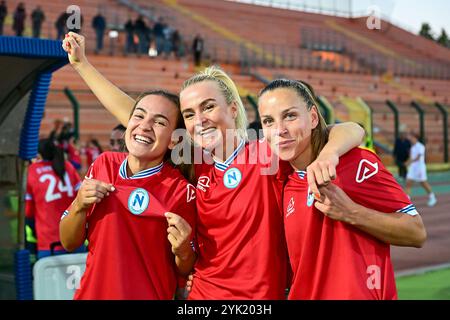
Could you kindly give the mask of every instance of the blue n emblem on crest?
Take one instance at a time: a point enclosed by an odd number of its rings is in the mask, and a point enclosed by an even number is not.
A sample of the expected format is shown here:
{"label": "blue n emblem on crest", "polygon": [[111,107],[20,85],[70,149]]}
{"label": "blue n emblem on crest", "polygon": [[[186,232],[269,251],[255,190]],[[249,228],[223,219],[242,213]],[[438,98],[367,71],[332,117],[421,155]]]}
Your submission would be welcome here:
{"label": "blue n emblem on crest", "polygon": [[147,208],[149,204],[149,197],[148,193],[145,189],[139,188],[138,188],[131,193],[128,199],[128,208],[130,212],[136,215],[139,215],[144,212]]}
{"label": "blue n emblem on crest", "polygon": [[231,168],[225,172],[223,180],[224,184],[227,188],[232,189],[236,188],[239,184],[242,178],[242,175],[238,168]]}

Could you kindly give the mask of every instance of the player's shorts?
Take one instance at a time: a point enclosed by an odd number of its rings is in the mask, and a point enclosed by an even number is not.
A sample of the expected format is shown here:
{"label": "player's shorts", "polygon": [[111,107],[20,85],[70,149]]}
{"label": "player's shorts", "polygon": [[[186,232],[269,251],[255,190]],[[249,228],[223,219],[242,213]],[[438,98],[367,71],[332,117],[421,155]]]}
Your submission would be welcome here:
{"label": "player's shorts", "polygon": [[407,173],[407,180],[411,180],[417,182],[423,182],[427,181],[427,177],[426,166],[422,165],[418,166],[410,166]]}

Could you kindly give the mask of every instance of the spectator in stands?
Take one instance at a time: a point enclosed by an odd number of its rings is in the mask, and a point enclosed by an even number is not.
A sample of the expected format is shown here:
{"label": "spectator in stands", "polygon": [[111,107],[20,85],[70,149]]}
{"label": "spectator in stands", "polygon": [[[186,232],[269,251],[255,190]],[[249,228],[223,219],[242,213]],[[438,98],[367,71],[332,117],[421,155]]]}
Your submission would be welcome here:
{"label": "spectator in stands", "polygon": [[406,192],[409,196],[411,193],[411,188],[414,182],[419,182],[421,186],[425,189],[428,194],[428,201],[427,205],[431,207],[437,204],[437,200],[434,194],[430,185],[427,181],[427,176],[425,158],[425,146],[419,141],[419,137],[415,132],[410,132],[408,137],[412,145],[410,151],[409,160],[407,161],[408,169],[406,180]]}
{"label": "spectator in stands", "polygon": [[126,35],[126,39],[125,50],[126,54],[132,53],[136,51],[134,40],[135,25],[134,24],[131,18],[130,17],[124,26],[124,28]]}
{"label": "spectator in stands", "polygon": [[31,15],[32,21],[33,38],[40,38],[42,24],[45,20],[45,15],[41,8],[42,7],[38,5],[33,11]]}
{"label": "spectator in stands", "polygon": [[178,59],[184,56],[185,52],[183,51],[185,50],[183,40],[181,35],[177,29],[176,28],[172,34],[172,47],[176,58]]}
{"label": "spectator in stands", "polygon": [[55,23],[55,27],[57,31],[57,35],[56,38],[57,40],[61,40],[63,39],[67,29],[66,23],[68,18],[68,14],[64,11],[65,12],[61,13]]}
{"label": "spectator in stands", "polygon": [[103,41],[104,35],[106,28],[106,20],[103,15],[99,12],[98,12],[96,16],[93,18],[92,22],[92,26],[94,29],[96,33],[96,47],[95,52],[98,53],[103,49]]}
{"label": "spectator in stands", "polygon": [[195,66],[199,66],[201,65],[202,55],[204,48],[204,41],[200,34],[197,34],[194,39],[193,42],[192,47],[194,58],[194,62]]}
{"label": "spectator in stands", "polygon": [[125,143],[124,136],[126,129],[123,125],[119,124],[112,130],[110,138],[110,145],[111,151],[116,152],[125,152]]}
{"label": "spectator in stands", "polygon": [[165,27],[164,21],[162,17],[159,17],[156,23],[154,24],[153,29],[154,36],[155,38],[155,43],[158,56],[159,55],[163,52],[164,46],[164,35],[163,31]]}
{"label": "spectator in stands", "polygon": [[408,140],[407,135],[405,128],[400,128],[399,136],[396,138],[393,153],[394,158],[396,164],[398,168],[398,174],[400,178],[404,181],[406,180],[407,172],[407,168],[406,163],[409,157],[410,150],[411,146],[411,142]]}
{"label": "spectator in stands", "polygon": [[[38,259],[51,255],[51,246],[59,243],[59,249],[54,250],[54,254],[61,254],[66,252],[61,246],[59,236],[59,223],[61,216],[64,211],[74,200],[81,183],[80,179],[74,167],[68,162],[64,160],[64,156],[62,152],[54,143],[51,139],[44,139],[39,141],[39,154],[42,160],[34,163],[29,166],[28,174],[26,200],[26,217],[29,219],[34,219],[37,235]],[[80,252],[84,251],[84,246],[82,246],[76,251]]]}
{"label": "spectator in stands", "polygon": [[7,14],[7,7],[5,1],[1,1],[0,4],[0,35],[3,35],[3,30],[4,22],[6,18]]}
{"label": "spectator in stands", "polygon": [[134,30],[139,39],[138,50],[138,54],[146,54],[148,50],[147,33],[148,31],[147,26],[142,15],[140,15],[135,22]]}
{"label": "spectator in stands", "polygon": [[20,3],[19,3],[15,11],[13,19],[13,29],[15,32],[17,37],[18,36],[22,36],[25,28],[25,25],[26,13],[24,4],[22,2]]}
{"label": "spectator in stands", "polygon": [[164,44],[163,49],[164,53],[164,57],[167,59],[170,55],[173,50],[173,42],[172,38],[174,30],[173,28],[166,24],[163,30]]}

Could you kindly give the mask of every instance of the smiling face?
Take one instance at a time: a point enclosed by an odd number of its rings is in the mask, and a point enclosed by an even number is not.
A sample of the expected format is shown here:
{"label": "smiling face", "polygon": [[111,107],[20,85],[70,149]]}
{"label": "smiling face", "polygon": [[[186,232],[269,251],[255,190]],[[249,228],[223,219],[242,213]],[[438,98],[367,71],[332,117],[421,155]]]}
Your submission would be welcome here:
{"label": "smiling face", "polygon": [[125,134],[125,143],[130,155],[140,161],[149,162],[160,162],[162,161],[171,141],[171,137],[172,133],[176,127],[179,111],[173,102],[162,96],[152,94],[144,97],[138,102],[129,120]]}
{"label": "smiling face", "polygon": [[197,144],[206,150],[211,151],[220,146],[225,147],[224,140],[227,129],[236,130],[235,120],[237,115],[237,108],[235,103],[228,104],[217,83],[213,81],[207,80],[189,86],[180,93],[181,110],[187,130],[196,144]]}
{"label": "smiling face", "polygon": [[264,93],[259,99],[258,103],[264,135],[272,148],[279,156],[283,160],[292,162],[301,157],[303,157],[308,161],[311,154],[311,135],[312,131],[318,124],[318,114],[314,106],[309,112],[303,99],[298,95],[294,89],[282,88],[278,88]]}

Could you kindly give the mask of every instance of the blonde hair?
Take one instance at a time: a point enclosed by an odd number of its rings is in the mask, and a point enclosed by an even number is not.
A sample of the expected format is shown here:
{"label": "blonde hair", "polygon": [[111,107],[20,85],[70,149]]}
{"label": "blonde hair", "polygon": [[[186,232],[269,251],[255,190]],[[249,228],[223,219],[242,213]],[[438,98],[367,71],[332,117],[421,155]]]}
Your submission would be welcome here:
{"label": "blonde hair", "polygon": [[211,66],[202,71],[199,72],[184,82],[182,86],[181,91],[194,84],[206,81],[212,81],[216,82],[225,99],[227,104],[236,103],[237,107],[237,116],[235,120],[237,135],[242,139],[247,140],[247,131],[248,121],[246,117],[245,109],[236,86],[232,79],[218,66]]}

